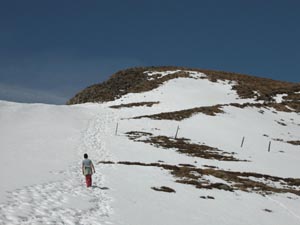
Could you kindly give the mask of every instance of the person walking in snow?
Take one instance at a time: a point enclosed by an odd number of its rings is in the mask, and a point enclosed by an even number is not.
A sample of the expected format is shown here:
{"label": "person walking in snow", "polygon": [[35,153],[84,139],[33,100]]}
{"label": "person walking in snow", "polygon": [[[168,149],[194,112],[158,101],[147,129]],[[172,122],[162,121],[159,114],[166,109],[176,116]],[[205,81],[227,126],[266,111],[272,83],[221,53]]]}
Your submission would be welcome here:
{"label": "person walking in snow", "polygon": [[88,158],[88,154],[85,153],[84,156],[84,160],[82,162],[82,172],[86,179],[86,185],[87,187],[91,187],[92,185],[92,174],[96,172],[93,164],[91,160],[89,159]]}

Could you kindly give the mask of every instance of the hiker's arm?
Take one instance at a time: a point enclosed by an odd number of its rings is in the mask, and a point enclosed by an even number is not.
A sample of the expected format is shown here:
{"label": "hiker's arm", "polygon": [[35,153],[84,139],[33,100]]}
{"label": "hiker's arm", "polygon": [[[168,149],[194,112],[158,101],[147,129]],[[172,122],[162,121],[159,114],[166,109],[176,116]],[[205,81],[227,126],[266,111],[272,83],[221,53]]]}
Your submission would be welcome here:
{"label": "hiker's arm", "polygon": [[84,166],[82,164],[82,172],[84,175]]}
{"label": "hiker's arm", "polygon": [[94,167],[93,162],[91,165],[94,172],[95,173],[96,172]]}

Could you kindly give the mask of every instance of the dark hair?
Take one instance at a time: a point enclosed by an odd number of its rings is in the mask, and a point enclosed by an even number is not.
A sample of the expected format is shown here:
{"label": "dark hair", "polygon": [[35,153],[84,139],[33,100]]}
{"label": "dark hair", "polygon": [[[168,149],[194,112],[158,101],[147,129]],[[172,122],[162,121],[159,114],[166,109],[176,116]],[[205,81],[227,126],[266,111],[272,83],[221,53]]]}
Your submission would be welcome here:
{"label": "dark hair", "polygon": [[86,152],[84,155],[85,160],[87,157],[88,159],[88,154]]}

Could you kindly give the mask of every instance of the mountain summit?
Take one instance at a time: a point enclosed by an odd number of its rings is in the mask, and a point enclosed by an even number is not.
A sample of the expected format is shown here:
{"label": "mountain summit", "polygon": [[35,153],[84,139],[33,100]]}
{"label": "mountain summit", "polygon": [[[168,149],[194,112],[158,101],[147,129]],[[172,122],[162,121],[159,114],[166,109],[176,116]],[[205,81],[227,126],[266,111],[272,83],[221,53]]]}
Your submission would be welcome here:
{"label": "mountain summit", "polygon": [[[300,91],[300,84],[281,81],[241,74],[229,72],[209,70],[199,69],[193,69],[181,67],[142,67],[132,68],[120,71],[114,74],[106,81],[100,84],[96,84],[89,87],[80,92],[67,102],[67,104],[77,104],[89,102],[104,102],[116,100],[129,93],[138,93],[150,91],[157,88],[167,81],[179,78],[185,78],[204,79],[216,83],[221,81],[225,81],[233,84],[231,89],[236,91],[241,99],[251,98],[257,101],[261,100],[265,102],[274,102],[277,95],[284,94],[284,102],[289,104],[297,102],[300,100],[300,95],[296,93]],[[193,75],[199,73],[204,75],[197,77]]]}

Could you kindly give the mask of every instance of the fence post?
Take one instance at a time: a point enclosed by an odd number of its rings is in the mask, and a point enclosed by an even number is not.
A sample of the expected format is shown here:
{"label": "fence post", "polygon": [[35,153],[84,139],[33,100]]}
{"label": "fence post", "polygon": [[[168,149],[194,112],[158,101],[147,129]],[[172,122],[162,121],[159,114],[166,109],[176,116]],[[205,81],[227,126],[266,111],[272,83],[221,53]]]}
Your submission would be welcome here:
{"label": "fence post", "polygon": [[243,137],[242,140],[241,144],[241,148],[242,148],[244,143],[245,137]]}
{"label": "fence post", "polygon": [[269,141],[268,152],[270,152],[271,148],[271,141]]}
{"label": "fence post", "polygon": [[116,136],[118,132],[118,121],[117,123],[115,133]]}
{"label": "fence post", "polygon": [[177,137],[179,129],[179,125],[178,125],[175,136],[175,139],[177,139]]}

